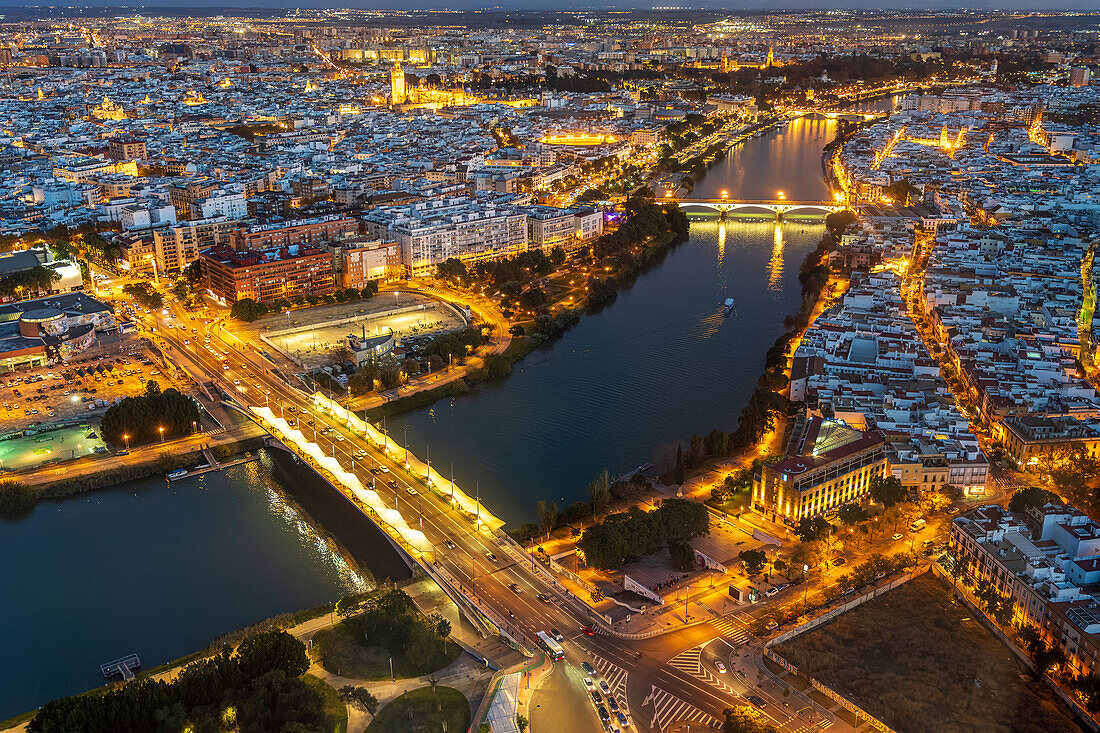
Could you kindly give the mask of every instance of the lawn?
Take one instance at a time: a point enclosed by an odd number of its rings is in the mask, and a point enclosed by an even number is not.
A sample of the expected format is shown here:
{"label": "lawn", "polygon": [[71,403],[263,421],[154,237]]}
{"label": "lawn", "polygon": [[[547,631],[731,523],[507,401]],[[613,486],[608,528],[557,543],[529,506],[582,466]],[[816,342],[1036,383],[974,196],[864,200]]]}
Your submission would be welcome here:
{"label": "lawn", "polygon": [[454,733],[461,733],[469,728],[471,715],[469,702],[462,693],[453,688],[438,686],[434,691],[429,687],[419,688],[397,698],[383,708],[367,728],[367,733],[437,733],[444,730]]}
{"label": "lawn", "polygon": [[811,675],[902,733],[950,733],[961,731],[1032,733],[1077,732],[1083,730],[1069,711],[1042,682],[1035,681],[1011,651],[982,625],[964,602],[954,603],[951,584],[929,572],[819,627],[772,648],[803,672]]}
{"label": "lawn", "polygon": [[328,722],[327,730],[331,730],[335,733],[346,733],[348,724],[348,717],[347,706],[340,698],[336,690],[319,678],[307,673],[303,678],[307,685],[319,693],[324,701],[324,712]]}
{"label": "lawn", "polygon": [[433,654],[413,659],[405,653],[392,653],[382,646],[364,644],[357,632],[357,626],[353,619],[320,631],[313,637],[313,654],[317,662],[325,669],[340,676],[368,680],[390,679],[390,659],[393,659],[393,672],[396,678],[418,677],[448,666],[462,654],[462,648],[455,642],[438,640]]}

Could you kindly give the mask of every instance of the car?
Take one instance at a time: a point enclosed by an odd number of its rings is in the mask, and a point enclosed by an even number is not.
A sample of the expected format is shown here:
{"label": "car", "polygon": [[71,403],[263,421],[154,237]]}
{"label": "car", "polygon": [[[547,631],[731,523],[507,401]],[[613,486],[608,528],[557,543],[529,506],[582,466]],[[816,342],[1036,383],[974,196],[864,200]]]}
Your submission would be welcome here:
{"label": "car", "polygon": [[493,563],[496,563],[498,559],[494,553],[490,551],[485,553],[486,559]]}
{"label": "car", "polygon": [[593,699],[594,704],[598,706],[602,704],[602,698],[599,693],[599,692],[594,689],[590,691],[592,701]]}
{"label": "car", "polygon": [[768,621],[765,628],[769,631],[773,631],[778,628],[778,623],[773,619]]}
{"label": "car", "polygon": [[727,669],[723,662],[718,659],[715,663],[715,667],[719,673],[723,674],[727,673]]}
{"label": "car", "polygon": [[115,456],[126,456],[130,454],[129,450],[119,450],[115,452]]}
{"label": "car", "polygon": [[784,590],[788,587],[788,583],[781,583],[775,586],[775,591],[780,592]]}
{"label": "car", "polygon": [[778,592],[778,587],[773,587],[765,590],[765,596],[770,597],[775,596]]}
{"label": "car", "polygon": [[383,466],[381,468],[380,466],[381,473],[389,473],[390,471],[387,467]]}
{"label": "car", "polygon": [[617,714],[619,711],[619,705],[616,699],[612,696],[608,696],[607,701],[608,707],[612,714]]}
{"label": "car", "polygon": [[625,714],[621,711],[618,711],[616,715],[617,715],[617,719],[621,728],[626,729],[629,725],[629,721]]}
{"label": "car", "polygon": [[[564,639],[562,633],[555,628],[551,628],[549,632],[551,637],[560,642]],[[591,674],[594,672],[588,671],[587,674]]]}
{"label": "car", "polygon": [[589,677],[583,678],[583,682],[585,686],[587,691],[591,693],[595,691],[595,685]]}
{"label": "car", "polygon": [[753,705],[761,709],[767,708],[767,703],[762,699],[755,695],[749,695],[746,699]]}
{"label": "car", "polygon": [[545,604],[551,603],[552,599],[548,594],[543,593],[539,593],[535,596],[539,601]]}
{"label": "car", "polygon": [[606,726],[610,720],[610,716],[606,707],[602,705],[598,705],[597,711],[602,723]]}
{"label": "car", "polygon": [[602,692],[606,695],[610,695],[611,691],[606,681],[601,679],[598,684]]}
{"label": "car", "polygon": [[583,634],[590,636],[595,636],[595,631],[589,626],[584,626],[580,628]]}
{"label": "car", "polygon": [[410,495],[416,495],[417,493],[416,489],[410,486],[406,488],[407,493]]}
{"label": "car", "polygon": [[587,675],[591,675],[595,673],[595,671],[591,664],[585,661],[581,663],[581,668]]}
{"label": "car", "polygon": [[839,557],[835,559],[832,563],[834,567],[838,567],[846,564],[846,559],[843,557]]}
{"label": "car", "polygon": [[444,542],[447,548],[450,549],[456,549],[456,545],[452,540],[448,539],[447,538]]}
{"label": "car", "polygon": [[896,533],[896,532],[892,535],[891,539],[894,541],[900,541],[903,537],[904,536],[900,533]]}
{"label": "car", "polygon": [[508,586],[514,593],[518,594],[522,594],[522,587],[515,583],[513,583]]}

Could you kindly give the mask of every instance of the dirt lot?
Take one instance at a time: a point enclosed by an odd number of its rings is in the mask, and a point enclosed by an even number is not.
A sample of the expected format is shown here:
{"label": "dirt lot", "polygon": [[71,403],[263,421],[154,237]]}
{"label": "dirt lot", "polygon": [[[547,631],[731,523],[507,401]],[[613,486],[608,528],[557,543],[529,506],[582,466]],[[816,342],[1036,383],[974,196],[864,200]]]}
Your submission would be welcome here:
{"label": "dirt lot", "polygon": [[953,733],[957,731],[1048,733],[1082,730],[1066,707],[1041,683],[1034,680],[1012,652],[978,622],[964,603],[953,604],[951,585],[930,572],[847,613],[831,623],[776,646],[774,650],[798,667],[799,671],[814,676],[899,731],[917,733]]}

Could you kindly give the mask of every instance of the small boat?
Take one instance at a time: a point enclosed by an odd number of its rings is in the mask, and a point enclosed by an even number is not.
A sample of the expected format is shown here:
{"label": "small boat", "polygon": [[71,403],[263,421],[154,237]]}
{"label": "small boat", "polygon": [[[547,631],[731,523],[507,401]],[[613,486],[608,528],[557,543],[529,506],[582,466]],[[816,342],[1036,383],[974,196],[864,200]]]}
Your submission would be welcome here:
{"label": "small boat", "polygon": [[724,303],[725,312],[727,315],[734,309],[735,303],[734,298],[727,298]]}
{"label": "small boat", "polygon": [[181,478],[185,476],[189,473],[186,469],[179,469],[171,472],[167,474],[168,481],[175,480]]}

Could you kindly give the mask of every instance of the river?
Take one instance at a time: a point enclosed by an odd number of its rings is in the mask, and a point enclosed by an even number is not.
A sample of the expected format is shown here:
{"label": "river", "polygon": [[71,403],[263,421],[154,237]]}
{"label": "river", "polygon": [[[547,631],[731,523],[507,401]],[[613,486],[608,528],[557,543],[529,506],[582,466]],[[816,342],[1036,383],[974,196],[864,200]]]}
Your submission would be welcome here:
{"label": "river", "polygon": [[[584,318],[558,340],[532,353],[509,378],[387,421],[390,434],[400,441],[406,430],[411,449],[419,455],[429,453],[434,465],[446,475],[452,465],[456,483],[479,493],[489,510],[511,524],[534,520],[537,500],[554,500],[560,509],[585,498],[587,485],[603,468],[619,475],[649,461],[664,469],[679,443],[715,428],[730,430],[763,370],[765,353],[784,329],[782,320],[800,304],[799,266],[824,233],[822,223],[731,220],[723,223],[711,218],[692,222],[689,240],[672,250],[607,307]],[[733,199],[774,199],[780,190],[791,200],[827,200],[831,196],[822,178],[821,148],[835,137],[836,122],[824,119],[798,119],[736,147],[695,186],[693,198],[718,198],[725,189]],[[725,317],[721,303],[733,296],[736,310]]]}
{"label": "river", "polygon": [[[56,696],[76,693],[103,683],[98,664],[135,652],[150,667],[205,647],[216,636],[273,615],[333,601],[364,583],[281,496],[286,491],[376,577],[402,577],[408,572],[376,528],[349,512],[343,500],[314,475],[287,459],[262,452],[262,461],[170,485],[159,477],[69,500],[41,504],[26,519],[0,523],[0,628],[4,629],[8,662],[0,672],[0,717],[18,714]],[[823,233],[821,223],[729,221],[693,221],[690,239],[672,250],[608,305],[520,363],[511,377],[387,422],[392,436],[407,430],[411,448],[446,474],[453,461],[456,482],[479,492],[488,509],[511,523],[533,520],[536,500],[547,497],[563,507],[584,497],[587,483],[605,468],[620,474],[650,460],[662,466],[679,442],[714,428],[731,430],[763,367],[764,353],[783,330],[782,319],[799,304],[798,266]],[[829,197],[821,176],[820,149],[835,135],[835,122],[798,119],[736,149],[696,184],[694,196],[772,199],[781,190],[791,199],[816,200]],[[720,304],[728,297],[736,298],[736,311],[726,317]]]}
{"label": "river", "polygon": [[42,503],[25,519],[0,523],[0,626],[3,630],[7,663],[0,667],[0,718],[26,711],[56,696],[77,693],[104,683],[98,665],[135,652],[148,668],[206,647],[216,636],[275,615],[331,602],[374,581],[353,571],[341,556],[283,497],[282,486],[294,486],[296,500],[377,577],[406,575],[404,566],[373,526],[360,520],[355,535],[341,532],[340,517],[350,516],[344,507],[331,508],[331,500],[342,501],[314,475],[285,457],[261,450],[260,461],[170,484],[161,476],[63,501]]}

